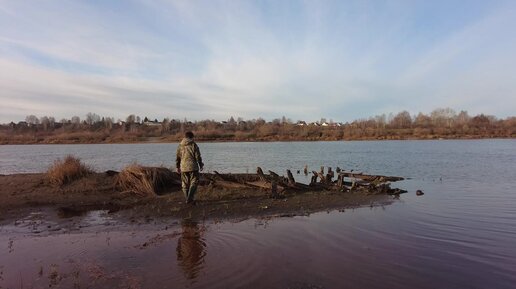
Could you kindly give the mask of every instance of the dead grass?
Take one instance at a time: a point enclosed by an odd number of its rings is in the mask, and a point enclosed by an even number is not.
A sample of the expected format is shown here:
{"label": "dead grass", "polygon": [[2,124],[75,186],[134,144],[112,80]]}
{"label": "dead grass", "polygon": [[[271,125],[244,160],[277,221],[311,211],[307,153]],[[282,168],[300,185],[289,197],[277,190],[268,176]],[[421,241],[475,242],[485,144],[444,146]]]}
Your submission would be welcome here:
{"label": "dead grass", "polygon": [[116,186],[121,189],[127,191],[131,191],[141,196],[153,196],[161,192],[170,185],[177,184],[177,178],[171,170],[163,167],[145,167],[137,164],[133,164],[123,169],[118,175],[116,182]]}
{"label": "dead grass", "polygon": [[64,159],[58,159],[51,165],[46,174],[47,179],[51,184],[58,185],[63,185],[68,183],[72,181],[83,177],[93,173],[92,169],[88,166],[82,163],[79,158],[71,155],[67,155]]}

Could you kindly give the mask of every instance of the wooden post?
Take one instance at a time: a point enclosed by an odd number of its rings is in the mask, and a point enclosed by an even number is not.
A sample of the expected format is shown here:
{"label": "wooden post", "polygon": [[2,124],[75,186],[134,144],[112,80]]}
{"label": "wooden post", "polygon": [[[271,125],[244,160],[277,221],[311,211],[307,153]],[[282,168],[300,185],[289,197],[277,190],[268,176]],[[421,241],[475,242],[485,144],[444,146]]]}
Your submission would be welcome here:
{"label": "wooden post", "polygon": [[290,186],[295,186],[296,184],[295,180],[290,170],[287,170],[288,181]]}
{"label": "wooden post", "polygon": [[326,182],[327,184],[331,184],[332,182],[332,180],[334,176],[334,172],[331,167],[328,167],[327,170],[326,178]]}
{"label": "wooden post", "polygon": [[257,167],[257,173],[261,181],[267,182],[267,180],[264,174],[262,169],[259,167]]}
{"label": "wooden post", "polygon": [[311,178],[310,186],[312,186],[316,184],[318,176],[318,173],[314,171],[313,172],[312,171],[313,175]]}
{"label": "wooden post", "polygon": [[314,171],[313,173],[318,175],[318,176],[320,179],[320,183],[325,184],[326,182],[326,177],[320,172],[318,173]]}
{"label": "wooden post", "polygon": [[332,182],[333,175],[329,173],[326,175],[326,182],[327,184],[331,184]]}
{"label": "wooden post", "polygon": [[337,186],[340,190],[342,188],[344,181],[344,177],[343,175],[339,175],[338,178]]}
{"label": "wooden post", "polygon": [[272,176],[271,179],[271,198],[278,198],[277,184],[278,180],[276,176]]}
{"label": "wooden post", "polygon": [[276,178],[276,180],[279,179],[279,175],[276,173],[270,170],[268,171],[271,177],[272,178]]}

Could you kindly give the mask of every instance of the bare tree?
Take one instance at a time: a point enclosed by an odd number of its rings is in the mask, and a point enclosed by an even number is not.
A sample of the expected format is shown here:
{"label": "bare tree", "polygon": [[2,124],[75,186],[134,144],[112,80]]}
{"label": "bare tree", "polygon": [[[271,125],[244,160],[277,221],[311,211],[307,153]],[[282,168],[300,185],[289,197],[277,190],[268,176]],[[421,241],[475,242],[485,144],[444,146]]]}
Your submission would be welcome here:
{"label": "bare tree", "polygon": [[46,131],[48,130],[50,123],[49,118],[46,116],[44,116],[40,118],[40,122],[43,127],[43,130]]}
{"label": "bare tree", "polygon": [[49,118],[49,123],[51,129],[52,127],[52,130],[55,126],[55,118],[51,116]]}
{"label": "bare tree", "polygon": [[386,115],[384,114],[380,115],[378,115],[374,117],[374,121],[375,121],[376,128],[380,128],[384,129],[386,125]]}
{"label": "bare tree", "polygon": [[432,121],[436,126],[441,127],[446,126],[451,127],[451,125],[456,116],[456,113],[453,109],[449,108],[439,108],[434,110],[433,110],[430,115]]}
{"label": "bare tree", "polygon": [[415,118],[414,123],[417,127],[426,128],[430,127],[431,123],[432,123],[432,119],[428,116],[420,112]]}
{"label": "bare tree", "polygon": [[130,114],[132,115],[127,116],[126,121],[126,123],[131,124],[135,123],[136,119],[136,116],[134,114]]}
{"label": "bare tree", "polygon": [[38,125],[39,123],[39,118],[34,115],[28,115],[25,120],[26,120],[27,123],[31,125]]}
{"label": "bare tree", "polygon": [[161,130],[162,134],[167,133],[170,129],[170,120],[168,118],[164,118],[161,124]]}
{"label": "bare tree", "polygon": [[101,121],[101,117],[98,115],[94,113],[89,112],[86,116],[86,120],[85,120],[88,125],[91,126]]}
{"label": "bare tree", "polygon": [[110,129],[112,129],[114,121],[114,118],[110,117],[105,117],[102,119],[104,119],[103,123],[105,128]]}
{"label": "bare tree", "polygon": [[412,119],[409,112],[407,111],[403,111],[399,113],[392,119],[391,124],[394,128],[408,128],[410,127],[412,123]]}

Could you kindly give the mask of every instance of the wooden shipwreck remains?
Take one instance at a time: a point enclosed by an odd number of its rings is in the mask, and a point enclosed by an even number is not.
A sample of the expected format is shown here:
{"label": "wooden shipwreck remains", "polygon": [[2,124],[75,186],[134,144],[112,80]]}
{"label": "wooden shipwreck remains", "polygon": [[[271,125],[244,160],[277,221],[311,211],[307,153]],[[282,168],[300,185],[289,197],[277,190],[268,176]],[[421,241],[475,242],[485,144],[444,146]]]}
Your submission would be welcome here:
{"label": "wooden shipwreck remains", "polygon": [[[383,194],[396,195],[407,192],[406,191],[390,187],[390,183],[405,179],[401,177],[378,175],[374,175],[352,172],[348,172],[338,168],[334,171],[329,167],[325,176],[323,166],[319,172],[312,171],[312,176],[309,184],[304,184],[296,181],[291,171],[286,170],[286,177],[269,170],[267,175],[263,172],[262,168],[258,167],[256,174],[221,174],[217,172],[202,174],[203,183],[207,182],[211,185],[228,189],[261,189],[269,193],[271,198],[281,198],[287,193],[299,193],[311,191],[332,191],[344,193],[362,192],[368,194]],[[336,174],[337,178],[333,180]],[[306,166],[304,171],[307,172]]]}
{"label": "wooden shipwreck remains", "polygon": [[[263,190],[265,194],[273,198],[281,198],[288,194],[293,194],[306,192],[331,191],[342,193],[353,193],[358,192],[368,194],[385,194],[396,195],[407,192],[399,189],[392,189],[389,183],[403,180],[402,177],[363,174],[351,171],[347,172],[339,168],[334,171],[329,167],[325,175],[323,166],[319,172],[313,170],[309,184],[297,182],[290,170],[286,170],[286,177],[269,170],[267,175],[259,166],[255,174],[222,174],[216,171],[212,173],[202,173],[199,185],[204,186],[211,186],[226,189],[243,190],[248,189],[257,190]],[[146,167],[135,165],[125,169],[117,175],[116,186],[123,190],[136,192],[140,196],[159,194],[164,188],[172,186],[181,187],[180,175],[166,168]],[[304,171],[308,176],[308,170],[305,165]]]}

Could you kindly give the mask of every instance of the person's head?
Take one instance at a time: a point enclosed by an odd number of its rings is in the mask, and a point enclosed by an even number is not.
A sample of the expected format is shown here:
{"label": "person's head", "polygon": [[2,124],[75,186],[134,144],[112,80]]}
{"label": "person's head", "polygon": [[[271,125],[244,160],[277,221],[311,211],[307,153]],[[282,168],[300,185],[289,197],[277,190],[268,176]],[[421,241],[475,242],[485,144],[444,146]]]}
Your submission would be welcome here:
{"label": "person's head", "polygon": [[194,138],[194,134],[190,131],[188,131],[185,133],[185,137],[189,139],[193,139]]}

